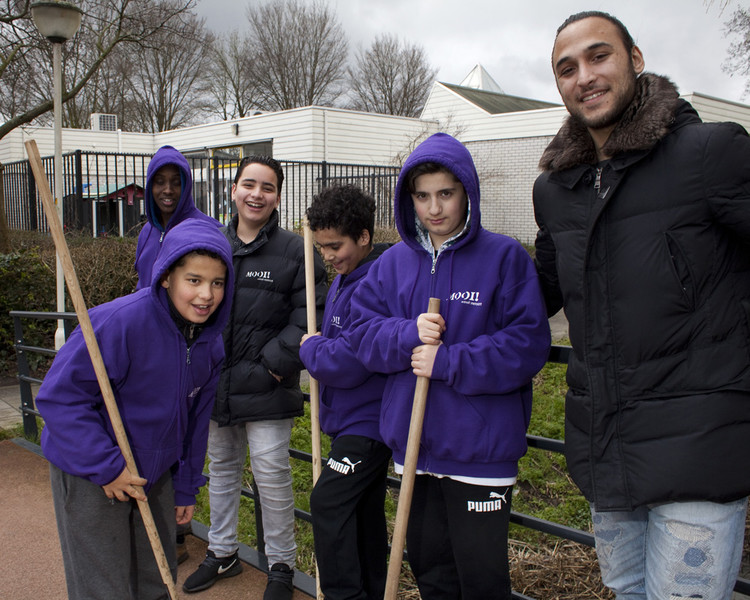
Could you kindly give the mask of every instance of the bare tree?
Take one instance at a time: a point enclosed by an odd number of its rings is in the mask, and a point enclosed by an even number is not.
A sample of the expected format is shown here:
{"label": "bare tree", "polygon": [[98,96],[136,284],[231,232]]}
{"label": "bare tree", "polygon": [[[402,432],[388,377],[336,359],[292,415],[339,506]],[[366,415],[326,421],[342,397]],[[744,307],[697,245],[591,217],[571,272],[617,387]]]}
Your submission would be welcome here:
{"label": "bare tree", "polygon": [[400,42],[397,36],[385,34],[377,37],[369,49],[357,53],[354,66],[348,69],[351,93],[350,107],[357,110],[412,117],[418,117],[424,105],[432,82],[435,78],[437,71],[429,66],[424,49],[420,46]]}
{"label": "bare tree", "polygon": [[[63,103],[75,97],[94,76],[108,56],[121,44],[136,47],[170,24],[174,19],[190,11],[196,0],[81,0],[80,5],[84,12],[81,29],[74,39],[63,46]],[[0,125],[0,139],[19,126],[36,120],[45,121],[44,115],[53,109],[52,91],[51,46],[39,33],[31,20],[29,0],[6,0],[0,7],[0,114],[6,121]],[[64,124],[80,124],[80,110],[63,113]]]}
{"label": "bare tree", "polygon": [[316,0],[311,4],[304,4],[298,0],[274,0],[268,4],[248,7],[250,52],[253,56],[252,73],[254,80],[264,84],[258,87],[258,102],[263,110],[282,110],[311,105],[331,105],[342,95],[348,51],[348,44],[345,33],[336,16],[323,1]]}
{"label": "bare tree", "polygon": [[[724,32],[737,40],[731,43],[727,51],[727,57],[722,66],[722,70],[732,76],[738,75],[747,78],[750,74],[750,9],[740,7],[735,10],[730,18],[724,25]],[[747,96],[750,92],[750,79],[747,79],[743,96]]]}
{"label": "bare tree", "polygon": [[127,131],[140,131],[142,128],[134,102],[133,81],[135,76],[136,64],[133,58],[131,49],[126,45],[119,45],[112,52],[78,95],[65,104],[69,127],[86,127],[85,120],[91,113],[117,114],[118,126]]}
{"label": "bare tree", "polygon": [[246,117],[260,107],[256,99],[259,83],[252,75],[252,57],[248,50],[250,44],[248,36],[241,36],[238,31],[234,31],[216,40],[211,53],[210,79],[208,93],[212,102],[209,111],[219,115],[224,120]]}
{"label": "bare tree", "polygon": [[205,21],[192,14],[184,14],[154,35],[137,49],[135,56],[137,63],[133,73],[132,86],[135,99],[135,107],[139,115],[139,121],[144,129],[151,132],[163,131],[194,123],[197,117],[207,109],[206,93],[207,89],[206,67],[210,48],[214,40],[213,35],[206,30]]}

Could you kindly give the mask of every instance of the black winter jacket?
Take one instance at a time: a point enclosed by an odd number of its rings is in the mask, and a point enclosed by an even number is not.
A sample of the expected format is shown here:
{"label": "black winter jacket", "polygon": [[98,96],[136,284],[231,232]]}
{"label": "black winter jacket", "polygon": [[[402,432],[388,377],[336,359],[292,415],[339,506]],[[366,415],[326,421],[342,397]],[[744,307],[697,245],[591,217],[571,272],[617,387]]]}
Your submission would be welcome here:
{"label": "black winter jacket", "polygon": [[[278,212],[274,211],[269,221],[250,244],[245,244],[236,235],[237,215],[223,231],[232,246],[235,281],[232,314],[224,332],[225,362],[220,376],[212,418],[221,426],[251,421],[283,419],[303,415],[303,398],[299,386],[299,374],[303,366],[299,358],[299,345],[302,335],[307,332],[304,254],[303,237],[278,227]],[[315,251],[315,272],[317,323],[322,317],[327,289],[326,272],[319,254]],[[283,377],[279,383],[268,371]]]}
{"label": "black winter jacket", "polygon": [[573,347],[567,374],[569,389],[566,402],[566,455],[571,476],[598,510],[629,510],[648,503],[688,500],[730,501],[750,494],[750,358],[748,317],[750,304],[750,139],[742,127],[733,123],[703,124],[692,107],[679,98],[673,85],[664,78],[644,74],[639,79],[637,96],[604,147],[611,159],[598,165],[592,139],[585,128],[570,118],[544,153],[534,191],[535,214],[539,226],[536,260],[550,315],[564,305]]}

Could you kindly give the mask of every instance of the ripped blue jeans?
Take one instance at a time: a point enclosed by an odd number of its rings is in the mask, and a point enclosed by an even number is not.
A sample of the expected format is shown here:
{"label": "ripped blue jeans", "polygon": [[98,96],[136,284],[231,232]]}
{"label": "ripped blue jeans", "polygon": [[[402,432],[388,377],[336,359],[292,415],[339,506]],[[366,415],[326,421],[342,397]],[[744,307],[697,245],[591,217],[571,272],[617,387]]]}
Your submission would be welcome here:
{"label": "ripped blue jeans", "polygon": [[685,598],[707,600],[730,600],[740,565],[748,498],[724,504],[708,502],[678,502],[643,506],[631,512],[599,512],[591,508],[598,559],[604,584],[615,592],[617,600],[673,600]]}

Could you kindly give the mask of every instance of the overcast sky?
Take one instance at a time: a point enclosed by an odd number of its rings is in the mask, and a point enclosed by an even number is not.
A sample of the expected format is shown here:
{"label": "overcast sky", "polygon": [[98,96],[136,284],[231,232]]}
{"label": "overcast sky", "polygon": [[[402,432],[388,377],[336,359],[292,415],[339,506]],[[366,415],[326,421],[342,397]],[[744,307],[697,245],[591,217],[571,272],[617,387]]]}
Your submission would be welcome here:
{"label": "overcast sky", "polygon": [[[551,47],[556,29],[570,14],[584,10],[601,10],[615,15],[626,25],[644,54],[647,70],[669,76],[677,85],[681,93],[696,92],[750,104],[750,97],[743,98],[744,81],[737,77],[731,78],[721,70],[730,40],[723,32],[724,23],[741,0],[731,0],[722,13],[718,0],[654,0],[414,0],[329,0],[349,38],[351,52],[360,47],[367,48],[378,34],[390,33],[423,47],[432,66],[438,69],[438,80],[458,85],[477,63],[481,63],[507,94],[560,103],[553,79],[550,64]],[[228,31],[246,26],[245,7],[248,0],[198,0],[197,12],[207,20],[207,25],[215,32]]]}

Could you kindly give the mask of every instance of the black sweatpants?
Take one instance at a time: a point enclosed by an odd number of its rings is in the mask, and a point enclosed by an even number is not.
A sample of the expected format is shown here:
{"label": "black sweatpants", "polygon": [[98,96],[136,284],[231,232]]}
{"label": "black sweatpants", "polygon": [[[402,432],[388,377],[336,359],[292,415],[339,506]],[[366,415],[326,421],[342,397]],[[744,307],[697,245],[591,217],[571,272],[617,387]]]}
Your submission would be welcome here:
{"label": "black sweatpants", "polygon": [[384,507],[387,471],[391,452],[384,444],[366,437],[349,435],[336,438],[333,442],[329,457],[311,494],[310,500],[315,549],[321,588],[326,600],[374,600],[383,598],[387,571],[387,535]]}
{"label": "black sweatpants", "polygon": [[[64,563],[68,595],[71,600],[156,600],[169,599],[168,591],[161,578],[136,501],[111,501],[100,486],[50,465],[52,493]],[[167,472],[148,491],[149,504],[174,580],[176,576],[176,560],[175,537],[176,526],[174,496],[171,473]]]}
{"label": "black sweatpants", "polygon": [[507,543],[512,494],[512,486],[500,487],[473,485],[428,475],[418,475],[415,480],[413,498],[407,532],[407,548],[409,560],[423,600],[506,600],[511,598]]}

